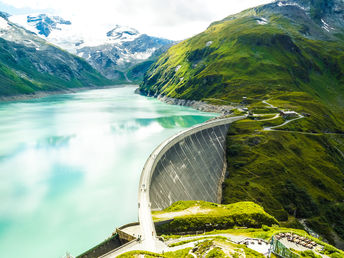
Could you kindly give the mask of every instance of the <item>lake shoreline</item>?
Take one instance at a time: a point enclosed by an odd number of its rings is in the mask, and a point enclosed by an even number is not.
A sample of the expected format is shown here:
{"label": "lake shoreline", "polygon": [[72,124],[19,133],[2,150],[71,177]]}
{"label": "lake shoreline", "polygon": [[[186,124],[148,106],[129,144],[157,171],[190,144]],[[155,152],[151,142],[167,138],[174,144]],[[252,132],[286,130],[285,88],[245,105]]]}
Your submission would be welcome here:
{"label": "lake shoreline", "polygon": [[144,94],[140,89],[141,88],[137,88],[134,93],[141,95],[155,98],[165,103],[173,105],[177,105],[181,106],[190,107],[197,110],[204,112],[217,113],[221,114],[222,116],[231,114],[233,109],[237,108],[236,107],[228,105],[217,105],[211,104],[201,101],[191,100],[172,98],[161,94],[157,95],[152,95],[152,96]]}
{"label": "lake shoreline", "polygon": [[[118,88],[127,87],[131,85],[129,84],[117,84],[119,85],[98,86],[94,87],[94,86],[87,87],[73,88],[63,90],[55,91],[38,91],[33,94],[24,94],[9,96],[0,96],[0,103],[12,102],[19,101],[24,101],[33,99],[37,99],[55,95],[67,94],[76,93],[89,90],[104,89]],[[137,85],[132,85],[133,87],[137,87]]]}
{"label": "lake shoreline", "polygon": [[[84,91],[65,95],[54,95],[44,98],[27,101],[5,102],[0,104],[0,181],[7,187],[0,190],[0,200],[3,205],[0,214],[0,235],[1,257],[12,258],[22,257],[31,258],[39,257],[38,252],[60,258],[67,251],[72,254],[80,254],[102,242],[110,236],[116,228],[137,220],[137,193],[141,171],[147,159],[154,149],[165,140],[181,131],[207,121],[217,115],[198,111],[190,108],[172,106],[151,98],[144,97],[134,93],[137,86],[130,85],[114,88],[95,89],[94,91],[88,88]],[[93,234],[84,234],[85,228]],[[46,239],[50,240],[42,246]]]}

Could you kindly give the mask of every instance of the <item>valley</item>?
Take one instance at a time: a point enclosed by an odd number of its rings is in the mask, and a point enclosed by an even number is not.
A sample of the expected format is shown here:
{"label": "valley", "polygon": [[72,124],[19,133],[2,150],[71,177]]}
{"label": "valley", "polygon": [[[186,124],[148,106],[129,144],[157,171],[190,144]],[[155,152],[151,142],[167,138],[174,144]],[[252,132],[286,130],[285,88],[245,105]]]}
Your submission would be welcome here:
{"label": "valley", "polygon": [[[2,254],[7,257],[57,257],[67,250],[79,258],[148,257],[318,257],[334,258],[344,257],[344,94],[344,2],[340,0],[291,0],[257,1],[261,4],[210,22],[198,35],[196,27],[183,41],[173,37],[185,28],[170,34],[171,39],[144,33],[122,22],[140,26],[152,17],[161,31],[178,22],[199,25],[211,16],[211,5],[204,3],[180,10],[177,1],[169,3],[169,8],[150,3],[141,7],[120,1],[106,4],[119,7],[117,16],[104,9],[107,19],[92,9],[82,17],[66,12],[50,14],[48,9],[20,7],[14,15],[0,11],[0,148],[0,201],[4,204],[0,211],[0,242]],[[152,7],[161,9],[149,14],[144,13]],[[213,0],[225,6],[230,7],[224,0]],[[166,11],[180,11],[172,17]]]}

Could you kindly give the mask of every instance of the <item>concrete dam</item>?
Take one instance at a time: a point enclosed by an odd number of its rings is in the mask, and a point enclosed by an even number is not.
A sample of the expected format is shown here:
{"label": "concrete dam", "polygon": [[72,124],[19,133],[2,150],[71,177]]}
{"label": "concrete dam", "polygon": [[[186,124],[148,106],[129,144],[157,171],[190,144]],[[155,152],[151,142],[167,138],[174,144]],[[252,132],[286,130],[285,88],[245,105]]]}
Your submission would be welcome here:
{"label": "concrete dam", "polygon": [[161,210],[180,200],[203,200],[211,202],[221,202],[222,183],[224,179],[226,170],[226,162],[225,151],[226,137],[230,124],[235,121],[242,119],[244,117],[234,117],[232,118],[220,119],[211,121],[191,128],[176,135],[164,142],[157,148],[158,152],[154,151],[149,159],[154,159],[151,169],[151,175],[149,187],[149,198],[152,210]]}
{"label": "concrete dam", "polygon": [[[140,179],[138,195],[138,211],[139,223],[134,223],[126,225],[116,230],[116,232],[122,245],[121,246],[106,253],[98,257],[107,258],[112,258],[129,251],[136,250],[144,250],[154,252],[158,250],[162,250],[167,247],[158,239],[151,214],[151,209],[163,209],[169,206],[174,202],[181,200],[203,200],[213,202],[220,202],[222,186],[226,170],[226,136],[231,123],[246,118],[244,116],[219,119],[217,119],[192,127],[173,136],[161,143],[152,153],[147,160],[142,171]],[[93,257],[96,248],[93,248],[80,257]]]}

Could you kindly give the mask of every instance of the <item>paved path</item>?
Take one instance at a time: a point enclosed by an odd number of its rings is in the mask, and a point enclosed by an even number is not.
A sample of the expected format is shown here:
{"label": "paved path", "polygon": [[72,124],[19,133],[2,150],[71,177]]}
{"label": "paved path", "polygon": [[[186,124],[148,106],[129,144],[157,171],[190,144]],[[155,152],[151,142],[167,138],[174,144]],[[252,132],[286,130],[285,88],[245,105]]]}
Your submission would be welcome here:
{"label": "paved path", "polygon": [[[258,120],[259,122],[264,121],[274,120],[275,119],[279,117],[281,115],[279,114],[275,114],[275,116],[270,118]],[[262,115],[264,114],[255,114],[254,117],[259,117],[266,116],[266,114]]]}
{"label": "paved path", "polygon": [[198,241],[198,239],[203,238],[210,238],[219,237],[223,237],[227,238],[236,243],[237,243],[246,239],[248,238],[246,236],[242,236],[226,233],[220,233],[218,234],[208,234],[210,235],[204,234],[195,236],[181,237],[177,239],[171,239],[166,241],[165,243],[169,245],[183,241],[187,241],[192,240]]}
{"label": "paved path", "polygon": [[263,100],[262,103],[263,103],[270,106],[271,108],[276,109],[278,108],[269,103],[265,100]]}
{"label": "paved path", "polygon": [[[267,131],[272,131],[272,130],[283,126],[293,121],[304,118],[304,116],[296,112],[295,112],[298,116],[299,117],[289,120],[288,120],[281,124],[276,126],[266,127],[262,130]],[[278,108],[269,103],[265,100],[261,102],[263,103],[271,107],[271,108],[278,109]],[[280,115],[278,114],[276,115],[272,118],[263,120],[259,120],[261,121],[265,121],[274,119],[279,117]]]}
{"label": "paved path", "polygon": [[303,118],[305,117],[297,113],[299,117],[289,120],[288,120],[285,122],[279,125],[270,127],[266,127],[262,130],[266,131],[270,131],[277,128],[281,127],[291,122],[299,119]]}
{"label": "paved path", "polygon": [[258,244],[258,242],[256,238],[252,238],[244,236],[242,236],[226,233],[218,233],[220,234],[203,235],[187,237],[183,237],[176,239],[171,239],[165,242],[169,245],[183,241],[192,241],[184,244],[172,247],[168,247],[164,250],[165,252],[170,251],[175,251],[186,248],[190,247],[192,248],[198,243],[202,241],[208,240],[204,238],[208,238],[210,239],[214,238],[219,237],[224,237],[229,240],[237,244],[246,240],[249,242],[248,247],[256,251],[265,255],[266,256],[269,250],[270,246],[270,244],[264,241],[260,244]]}

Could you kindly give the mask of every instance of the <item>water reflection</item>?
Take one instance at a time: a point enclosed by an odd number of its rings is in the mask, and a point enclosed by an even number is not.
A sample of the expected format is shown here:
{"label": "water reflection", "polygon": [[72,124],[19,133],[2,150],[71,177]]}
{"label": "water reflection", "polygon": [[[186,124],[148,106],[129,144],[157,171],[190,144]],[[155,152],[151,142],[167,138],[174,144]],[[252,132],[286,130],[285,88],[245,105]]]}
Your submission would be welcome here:
{"label": "water reflection", "polygon": [[[74,254],[78,254],[105,239],[117,226],[137,220],[137,186],[142,167],[152,150],[166,138],[183,129],[204,121],[214,116],[188,108],[168,105],[156,100],[134,94],[134,87],[96,90],[32,100],[23,102],[0,103],[0,248],[2,257],[10,258],[15,257],[59,257],[67,250]],[[21,249],[16,248],[21,242]]]}

